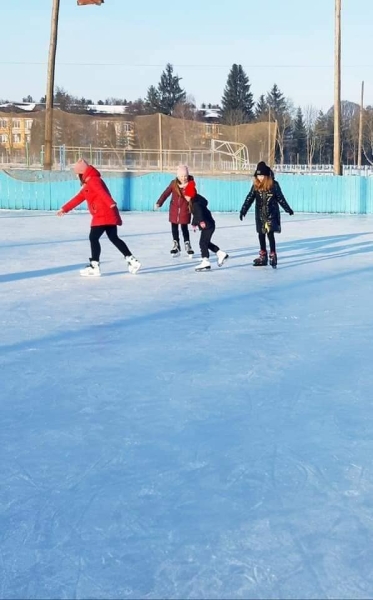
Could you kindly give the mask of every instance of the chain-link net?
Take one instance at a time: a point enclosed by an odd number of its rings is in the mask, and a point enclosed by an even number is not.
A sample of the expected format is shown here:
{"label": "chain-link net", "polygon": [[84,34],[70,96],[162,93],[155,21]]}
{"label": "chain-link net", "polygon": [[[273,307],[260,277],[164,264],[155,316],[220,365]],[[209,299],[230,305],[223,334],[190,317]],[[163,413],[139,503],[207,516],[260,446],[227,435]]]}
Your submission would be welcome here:
{"label": "chain-link net", "polygon": [[[179,163],[187,163],[197,172],[230,172],[247,171],[261,159],[273,164],[276,132],[276,123],[263,122],[229,126],[213,122],[209,123],[192,120],[179,119],[159,114],[144,116],[117,115],[113,116],[72,114],[55,109],[53,113],[53,167],[62,170],[69,168],[79,157],[83,156],[101,168],[142,171],[161,170],[174,170]],[[15,166],[40,167],[43,163],[45,121],[45,113],[41,111],[27,114],[0,112],[0,167],[5,168]]]}

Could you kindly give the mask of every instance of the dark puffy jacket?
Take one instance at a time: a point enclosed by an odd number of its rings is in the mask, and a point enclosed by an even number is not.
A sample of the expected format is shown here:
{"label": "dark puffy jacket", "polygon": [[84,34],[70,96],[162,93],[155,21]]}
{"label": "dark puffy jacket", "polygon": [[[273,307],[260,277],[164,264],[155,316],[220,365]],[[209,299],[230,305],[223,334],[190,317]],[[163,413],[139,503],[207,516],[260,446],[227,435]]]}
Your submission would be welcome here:
{"label": "dark puffy jacket", "polygon": [[294,213],[287,202],[277,181],[275,181],[272,189],[268,191],[257,191],[253,185],[242,206],[240,213],[245,216],[255,200],[256,202],[255,210],[256,224],[256,229],[258,233],[274,232],[281,233],[281,222],[279,204],[289,215]]}
{"label": "dark puffy jacket", "polygon": [[194,226],[198,226],[201,230],[200,223],[205,221],[206,228],[210,228],[214,226],[215,222],[210,211],[207,207],[209,202],[202,195],[196,194],[191,204],[191,209],[193,217],[192,224]]}
{"label": "dark puffy jacket", "polygon": [[[161,207],[171,194],[171,200],[169,210],[169,222],[176,224],[189,224],[191,217],[188,202],[182,193],[180,194],[177,184],[177,180],[173,180],[161,195],[156,204]],[[194,177],[190,176],[189,175],[188,181],[194,182]]]}

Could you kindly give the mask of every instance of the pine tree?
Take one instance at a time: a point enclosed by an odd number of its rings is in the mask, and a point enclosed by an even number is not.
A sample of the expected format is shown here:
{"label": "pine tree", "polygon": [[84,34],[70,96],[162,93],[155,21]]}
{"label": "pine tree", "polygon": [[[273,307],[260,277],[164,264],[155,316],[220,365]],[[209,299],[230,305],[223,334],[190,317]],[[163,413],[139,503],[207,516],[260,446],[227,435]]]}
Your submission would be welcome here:
{"label": "pine tree", "polygon": [[292,120],[290,103],[287,102],[284,96],[276,84],[274,84],[271,90],[267,94],[266,99],[270,121],[277,121],[276,134],[275,159],[283,165],[285,159],[285,155],[288,155],[289,145],[289,135],[291,132],[291,124]]}
{"label": "pine tree", "polygon": [[160,81],[157,90],[159,98],[160,112],[167,115],[172,115],[176,105],[180,102],[184,102],[186,99],[186,92],[180,86],[181,77],[174,75],[173,66],[169,63],[168,63],[165,70],[162,72]]}
{"label": "pine tree", "polygon": [[278,88],[277,84],[274,84],[270,92],[268,92],[266,98],[266,102],[269,107],[274,118],[278,120],[278,119],[286,110],[286,102],[285,98],[282,93]]}
{"label": "pine tree", "polygon": [[293,151],[295,155],[296,162],[299,164],[306,164],[307,160],[307,133],[305,125],[301,108],[299,107],[297,111],[295,119],[293,123],[293,130],[292,134],[293,140]]}
{"label": "pine tree", "polygon": [[258,100],[255,107],[255,117],[257,121],[262,121],[266,119],[268,119],[268,105],[265,99],[264,95],[261,95]]}
{"label": "pine tree", "polygon": [[333,114],[327,115],[320,111],[317,119],[315,125],[316,148],[315,155],[315,160],[320,164],[333,164]]}
{"label": "pine tree", "polygon": [[147,95],[145,99],[145,105],[149,113],[163,112],[161,110],[161,106],[160,97],[158,91],[154,85],[151,85],[148,89]]}
{"label": "pine tree", "polygon": [[222,99],[222,118],[225,123],[233,125],[249,122],[254,119],[253,109],[254,103],[252,94],[250,91],[250,86],[249,79],[241,65],[233,64],[228,76]]}

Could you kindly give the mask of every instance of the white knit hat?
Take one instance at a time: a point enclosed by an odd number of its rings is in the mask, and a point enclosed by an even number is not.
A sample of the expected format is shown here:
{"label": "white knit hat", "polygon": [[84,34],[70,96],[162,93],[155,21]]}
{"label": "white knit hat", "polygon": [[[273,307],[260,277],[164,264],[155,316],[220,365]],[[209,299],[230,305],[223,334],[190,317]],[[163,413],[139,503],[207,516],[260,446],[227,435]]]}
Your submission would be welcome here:
{"label": "white knit hat", "polygon": [[189,173],[188,166],[184,165],[179,165],[177,169],[177,176],[180,180],[181,177],[188,177],[189,175]]}

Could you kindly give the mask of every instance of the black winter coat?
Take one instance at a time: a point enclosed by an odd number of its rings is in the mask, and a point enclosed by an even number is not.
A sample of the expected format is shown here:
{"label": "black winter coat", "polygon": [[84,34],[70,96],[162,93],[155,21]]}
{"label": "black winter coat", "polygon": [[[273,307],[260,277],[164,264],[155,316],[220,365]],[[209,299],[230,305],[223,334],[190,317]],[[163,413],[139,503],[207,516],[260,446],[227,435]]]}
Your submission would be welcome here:
{"label": "black winter coat", "polygon": [[193,215],[192,224],[194,226],[198,226],[201,230],[200,223],[205,221],[206,228],[210,228],[214,226],[215,222],[210,211],[207,207],[209,202],[202,196],[197,194],[190,203],[192,215]]}
{"label": "black winter coat", "polygon": [[276,232],[281,233],[281,222],[279,204],[289,215],[294,213],[287,202],[277,181],[275,181],[272,189],[267,192],[255,190],[253,185],[242,206],[240,213],[245,216],[252,205],[256,200],[255,212],[256,222],[256,229],[258,233]]}

